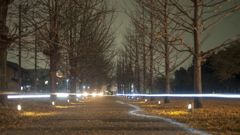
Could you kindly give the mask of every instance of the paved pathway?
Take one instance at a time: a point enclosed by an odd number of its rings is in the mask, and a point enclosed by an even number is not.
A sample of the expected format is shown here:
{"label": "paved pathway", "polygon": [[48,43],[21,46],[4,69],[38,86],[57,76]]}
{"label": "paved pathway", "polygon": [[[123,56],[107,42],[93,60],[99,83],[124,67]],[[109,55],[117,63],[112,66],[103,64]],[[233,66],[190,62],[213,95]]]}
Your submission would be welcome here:
{"label": "paved pathway", "polygon": [[[137,135],[184,135],[203,134],[203,132],[197,131],[193,131],[178,123],[174,123],[174,121],[163,119],[156,116],[150,116],[143,113],[145,112],[140,112],[139,108],[133,105],[127,103],[123,101],[121,97],[106,97],[97,97],[90,99],[85,102],[76,103],[71,106],[74,106],[61,113],[56,116],[36,122],[25,124],[23,126],[16,128],[11,128],[1,133],[0,134],[21,135],[34,135],[41,134],[45,135],[49,134],[58,135],[56,134],[69,135],[87,134],[100,135],[107,135],[105,134],[114,135],[130,135],[128,134]],[[138,114],[141,113],[141,115]]]}

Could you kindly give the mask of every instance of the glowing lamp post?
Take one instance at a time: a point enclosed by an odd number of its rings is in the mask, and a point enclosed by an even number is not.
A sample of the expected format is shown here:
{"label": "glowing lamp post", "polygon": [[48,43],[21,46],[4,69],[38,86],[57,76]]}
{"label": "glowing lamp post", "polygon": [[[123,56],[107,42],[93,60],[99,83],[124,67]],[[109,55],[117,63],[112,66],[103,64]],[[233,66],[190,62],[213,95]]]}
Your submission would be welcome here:
{"label": "glowing lamp post", "polygon": [[21,111],[21,105],[20,102],[17,106],[18,111]]}
{"label": "glowing lamp post", "polygon": [[188,112],[193,112],[194,110],[194,104],[191,102],[189,102],[188,107]]}
{"label": "glowing lamp post", "polygon": [[55,104],[56,103],[52,100],[51,104],[54,106]]}

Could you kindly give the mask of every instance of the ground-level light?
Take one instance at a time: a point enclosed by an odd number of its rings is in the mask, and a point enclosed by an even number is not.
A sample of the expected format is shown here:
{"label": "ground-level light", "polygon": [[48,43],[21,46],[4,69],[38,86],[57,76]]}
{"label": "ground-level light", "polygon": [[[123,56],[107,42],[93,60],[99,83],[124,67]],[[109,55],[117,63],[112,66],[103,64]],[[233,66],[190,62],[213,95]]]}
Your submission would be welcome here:
{"label": "ground-level light", "polygon": [[147,99],[145,99],[145,102],[147,102]]}
{"label": "ground-level light", "polygon": [[17,107],[18,111],[21,111],[21,104],[18,104]]}
{"label": "ground-level light", "polygon": [[55,102],[53,101],[50,103],[53,105],[55,105]]}
{"label": "ground-level light", "polygon": [[193,112],[194,110],[194,104],[191,102],[189,102],[188,106],[188,110],[189,112]]}
{"label": "ground-level light", "polygon": [[161,100],[159,100],[158,103],[160,106],[162,104]]}

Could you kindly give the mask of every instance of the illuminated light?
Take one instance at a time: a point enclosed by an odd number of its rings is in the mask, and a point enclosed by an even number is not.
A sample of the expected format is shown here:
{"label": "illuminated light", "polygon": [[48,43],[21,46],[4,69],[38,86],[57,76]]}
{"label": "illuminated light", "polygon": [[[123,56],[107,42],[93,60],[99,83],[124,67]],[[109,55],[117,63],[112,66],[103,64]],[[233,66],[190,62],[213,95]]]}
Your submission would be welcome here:
{"label": "illuminated light", "polygon": [[[128,94],[128,96],[139,96],[154,97],[208,97],[223,98],[240,98],[240,94],[218,94],[214,93],[216,94]],[[121,96],[124,94],[117,94],[117,96]]]}
{"label": "illuminated light", "polygon": [[84,97],[81,98],[84,99]]}
{"label": "illuminated light", "polygon": [[90,96],[89,99],[91,98]]}
{"label": "illuminated light", "polygon": [[83,86],[83,89],[85,89],[85,86]]}
{"label": "illuminated light", "polygon": [[189,102],[188,106],[188,110],[189,112],[193,112],[194,110],[194,106],[192,102]]}
{"label": "illuminated light", "polygon": [[91,94],[93,95],[94,98],[96,95],[96,93]]}
{"label": "illuminated light", "polygon": [[147,102],[147,99],[145,99],[145,102]]}
{"label": "illuminated light", "polygon": [[67,102],[69,102],[69,99],[67,99]]}
{"label": "illuminated light", "polygon": [[85,98],[88,99],[88,97]]}
{"label": "illuminated light", "polygon": [[161,101],[160,99],[158,102],[158,103],[160,106],[162,102]]}
{"label": "illuminated light", "polygon": [[51,102],[54,107],[55,103],[55,102],[53,101]]}
{"label": "illuminated light", "polygon": [[46,86],[48,83],[48,81],[45,81]]}
{"label": "illuminated light", "polygon": [[58,84],[58,82],[55,83]]}
{"label": "illuminated light", "polygon": [[136,99],[139,100],[139,98]]}
{"label": "illuminated light", "polygon": [[11,95],[7,96],[8,99],[12,99],[21,98],[50,98],[50,95]]}
{"label": "illuminated light", "polygon": [[76,101],[78,101],[78,98],[76,98]]}
{"label": "illuminated light", "polygon": [[79,97],[82,95],[80,94],[75,95],[78,97]]}
{"label": "illuminated light", "polygon": [[85,92],[83,95],[86,96],[89,94]]}
{"label": "illuminated light", "polygon": [[90,88],[88,85],[88,90]]}
{"label": "illuminated light", "polygon": [[21,111],[21,104],[18,104],[17,107],[18,111]]}
{"label": "illuminated light", "polygon": [[57,97],[68,97],[70,95],[68,94],[57,94]]}
{"label": "illuminated light", "polygon": [[134,97],[131,98],[134,99]]}

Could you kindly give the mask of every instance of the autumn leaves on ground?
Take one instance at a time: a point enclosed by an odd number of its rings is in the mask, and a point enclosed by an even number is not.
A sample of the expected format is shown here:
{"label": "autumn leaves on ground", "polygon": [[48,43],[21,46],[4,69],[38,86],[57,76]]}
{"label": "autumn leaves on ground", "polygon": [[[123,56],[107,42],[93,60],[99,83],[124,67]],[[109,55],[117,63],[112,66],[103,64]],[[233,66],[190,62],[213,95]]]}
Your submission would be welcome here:
{"label": "autumn leaves on ground", "polygon": [[[71,105],[69,104],[65,101],[59,101],[57,105],[55,106],[53,106],[49,103],[51,102],[47,99],[34,100],[30,99],[32,100],[13,101],[9,101],[9,106],[7,107],[0,106],[0,130],[3,130],[10,127],[23,124],[29,122],[31,122],[43,119],[44,118],[55,115],[62,111],[62,109],[66,109],[66,108]],[[22,107],[22,111],[18,112],[17,107],[18,103],[21,103]]]}
{"label": "autumn leaves on ground", "polygon": [[[193,101],[193,98],[171,98],[171,103],[167,104],[157,105],[157,98],[153,101],[144,102],[144,99],[136,100],[123,98],[124,102],[130,103],[140,107],[145,111],[154,115],[158,115],[163,117],[170,118],[182,123],[185,123],[197,129],[203,130],[212,134],[240,134],[240,99],[219,99],[215,98],[209,99],[204,98],[204,107],[200,109],[195,109],[193,113],[187,112],[187,108],[188,102]],[[17,111],[17,105],[18,101],[9,101],[9,107],[0,107],[0,130],[3,130],[7,128],[16,126],[25,123],[29,123],[40,120],[56,115],[60,113],[65,109],[69,108],[72,104],[65,101],[60,101],[54,106],[50,105],[50,101],[47,99],[43,99],[39,100],[21,100],[22,107],[22,111],[20,112]]]}
{"label": "autumn leaves on ground", "polygon": [[[148,100],[145,104],[144,99],[140,100],[125,99],[125,101],[127,101],[143,109],[144,111],[167,118],[170,118],[182,123],[185,123],[191,127],[206,131],[212,134],[223,134],[227,135],[234,134],[239,135],[240,133],[240,99],[231,99],[205,98],[203,99],[204,105],[204,107],[200,109],[195,109],[193,113],[189,112],[187,108],[190,101],[193,102],[193,98],[171,98],[171,103],[166,104],[158,105],[158,101],[156,98],[153,102]],[[162,101],[164,101],[164,98],[162,98]]]}

